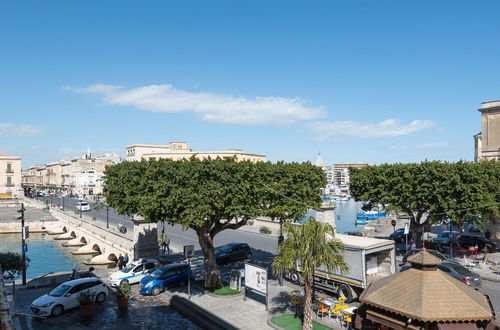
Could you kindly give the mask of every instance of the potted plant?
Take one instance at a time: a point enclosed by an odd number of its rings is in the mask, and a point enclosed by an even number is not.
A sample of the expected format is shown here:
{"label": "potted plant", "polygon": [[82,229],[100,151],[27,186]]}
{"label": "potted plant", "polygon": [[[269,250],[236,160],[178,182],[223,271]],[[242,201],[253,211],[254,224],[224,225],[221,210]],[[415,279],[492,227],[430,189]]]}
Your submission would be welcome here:
{"label": "potted plant", "polygon": [[85,316],[91,316],[93,311],[95,301],[96,297],[96,293],[89,290],[85,290],[85,291],[80,292],[77,297],[77,299],[80,304],[80,310],[82,315]]}
{"label": "potted plant", "polygon": [[127,283],[123,283],[118,286],[116,291],[117,297],[117,303],[119,308],[127,308],[128,306],[128,301],[132,293],[130,285]]}

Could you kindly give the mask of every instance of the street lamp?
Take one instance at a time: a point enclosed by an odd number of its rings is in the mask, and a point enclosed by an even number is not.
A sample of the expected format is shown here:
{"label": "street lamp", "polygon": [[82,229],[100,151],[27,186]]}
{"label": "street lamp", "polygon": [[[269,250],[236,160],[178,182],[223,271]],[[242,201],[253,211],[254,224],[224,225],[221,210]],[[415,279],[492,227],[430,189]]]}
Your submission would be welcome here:
{"label": "street lamp", "polygon": [[109,207],[106,203],[106,228],[110,229],[109,228]]}

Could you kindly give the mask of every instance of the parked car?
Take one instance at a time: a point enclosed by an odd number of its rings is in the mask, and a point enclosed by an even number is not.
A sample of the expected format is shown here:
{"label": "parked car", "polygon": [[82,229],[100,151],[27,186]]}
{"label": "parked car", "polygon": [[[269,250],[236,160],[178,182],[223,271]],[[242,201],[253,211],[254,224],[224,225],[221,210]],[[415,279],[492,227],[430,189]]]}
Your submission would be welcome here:
{"label": "parked car", "polygon": [[[447,257],[438,251],[430,249],[426,249],[426,251],[443,261],[445,261],[449,260]],[[420,252],[421,252],[421,249],[412,249],[403,255],[403,257],[402,261],[404,265],[407,261],[407,258],[411,256]]]}
{"label": "parked car", "polygon": [[248,244],[244,243],[231,243],[215,248],[215,255],[217,264],[226,264],[247,259],[251,259],[252,253]]}
{"label": "parked car", "polygon": [[151,273],[162,266],[157,260],[153,259],[146,259],[145,258],[138,260],[134,261],[122,269],[111,274],[108,279],[112,287],[116,287],[122,283],[132,284],[140,282],[142,278]]}
{"label": "parked car", "polygon": [[186,284],[189,278],[194,279],[189,264],[174,264],[161,268],[157,269],[153,272],[140,280],[141,285],[139,291],[142,295],[152,295],[156,296],[168,288],[175,287],[184,284]]}
{"label": "parked car", "polygon": [[[437,266],[440,270],[453,277],[461,281],[467,285],[474,288],[479,288],[481,285],[481,280],[480,276],[472,272],[468,269],[456,262],[447,261],[443,261],[440,265]],[[400,271],[405,271],[411,268],[411,265],[406,265],[402,267]]]}
{"label": "parked car", "polygon": [[96,302],[101,303],[105,301],[108,294],[107,286],[98,278],[94,277],[74,280],[63,283],[49,293],[38,298],[32,302],[31,307],[32,312],[37,315],[46,316],[50,315],[55,316],[61,315],[64,311],[80,306],[77,297],[80,292],[88,290],[96,294]]}
{"label": "parked car", "polygon": [[478,251],[482,251],[485,246],[488,248],[488,251],[492,252],[496,251],[497,247],[495,243],[488,239],[487,239],[483,236],[477,236],[461,235],[456,239],[456,243],[463,248],[468,248],[472,246],[478,246]]}
{"label": "parked car", "polygon": [[358,236],[362,237],[364,235],[360,232],[354,231],[347,231],[349,232],[345,232],[344,234],[354,236]]}
{"label": "parked car", "polygon": [[[389,239],[391,239],[397,242],[405,243],[406,237],[406,236],[404,233],[404,228],[400,228],[396,230],[391,234],[389,235]],[[408,244],[410,241],[412,236],[410,231],[407,238],[408,240]]]}
{"label": "parked car", "polygon": [[439,244],[446,245],[450,244],[450,242],[456,239],[458,235],[457,233],[453,232],[442,232],[434,239],[434,243]]}
{"label": "parked car", "polygon": [[78,201],[76,205],[77,210],[81,211],[82,212],[86,211],[90,211],[90,206],[87,202],[83,201]]}

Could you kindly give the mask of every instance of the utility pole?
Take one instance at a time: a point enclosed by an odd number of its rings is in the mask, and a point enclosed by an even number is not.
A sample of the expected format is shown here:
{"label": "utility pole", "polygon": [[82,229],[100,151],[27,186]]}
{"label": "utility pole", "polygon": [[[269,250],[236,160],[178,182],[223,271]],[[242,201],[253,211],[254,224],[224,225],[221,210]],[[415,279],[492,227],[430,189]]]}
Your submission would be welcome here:
{"label": "utility pole", "polygon": [[21,203],[21,209],[17,211],[21,214],[21,216],[17,218],[21,220],[22,232],[22,284],[26,286],[26,257],[25,253],[26,251],[26,247],[25,238],[27,238],[25,224],[24,219],[25,221],[24,213],[25,209],[23,203]]}
{"label": "utility pole", "polygon": [[62,210],[64,213],[64,196],[62,196]]}

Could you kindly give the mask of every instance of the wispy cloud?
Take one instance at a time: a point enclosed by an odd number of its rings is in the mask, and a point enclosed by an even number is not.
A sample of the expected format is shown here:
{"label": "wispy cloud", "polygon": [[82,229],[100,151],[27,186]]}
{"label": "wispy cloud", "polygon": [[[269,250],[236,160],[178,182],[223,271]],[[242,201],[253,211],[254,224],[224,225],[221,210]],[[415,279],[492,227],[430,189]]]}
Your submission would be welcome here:
{"label": "wispy cloud", "polygon": [[435,122],[428,120],[415,120],[407,124],[403,124],[399,121],[395,119],[388,119],[378,123],[363,123],[352,121],[315,122],[308,125],[317,140],[324,140],[333,136],[342,135],[365,138],[380,137],[396,137],[406,135],[425,129],[435,126]]}
{"label": "wispy cloud", "polygon": [[312,120],[324,117],[325,113],[323,107],[315,107],[307,106],[305,100],[298,98],[288,98],[272,96],[266,97],[257,97],[252,99],[208,92],[194,93],[177,89],[170,85],[152,85],[128,89],[121,86],[98,84],[82,88],[72,87],[63,87],[63,89],[77,93],[102,95],[102,100],[104,104],[123,106],[131,106],[146,111],[168,113],[191,112],[204,121],[226,124],[243,125],[287,125],[307,120]]}
{"label": "wispy cloud", "polygon": [[0,136],[6,137],[10,137],[31,136],[38,135],[43,133],[43,130],[40,128],[28,125],[18,125],[10,123],[0,123]]}
{"label": "wispy cloud", "polygon": [[420,144],[412,145],[403,145],[393,146],[389,147],[389,150],[396,151],[423,151],[438,150],[447,149],[451,147],[449,143],[443,142],[433,142],[429,143]]}

